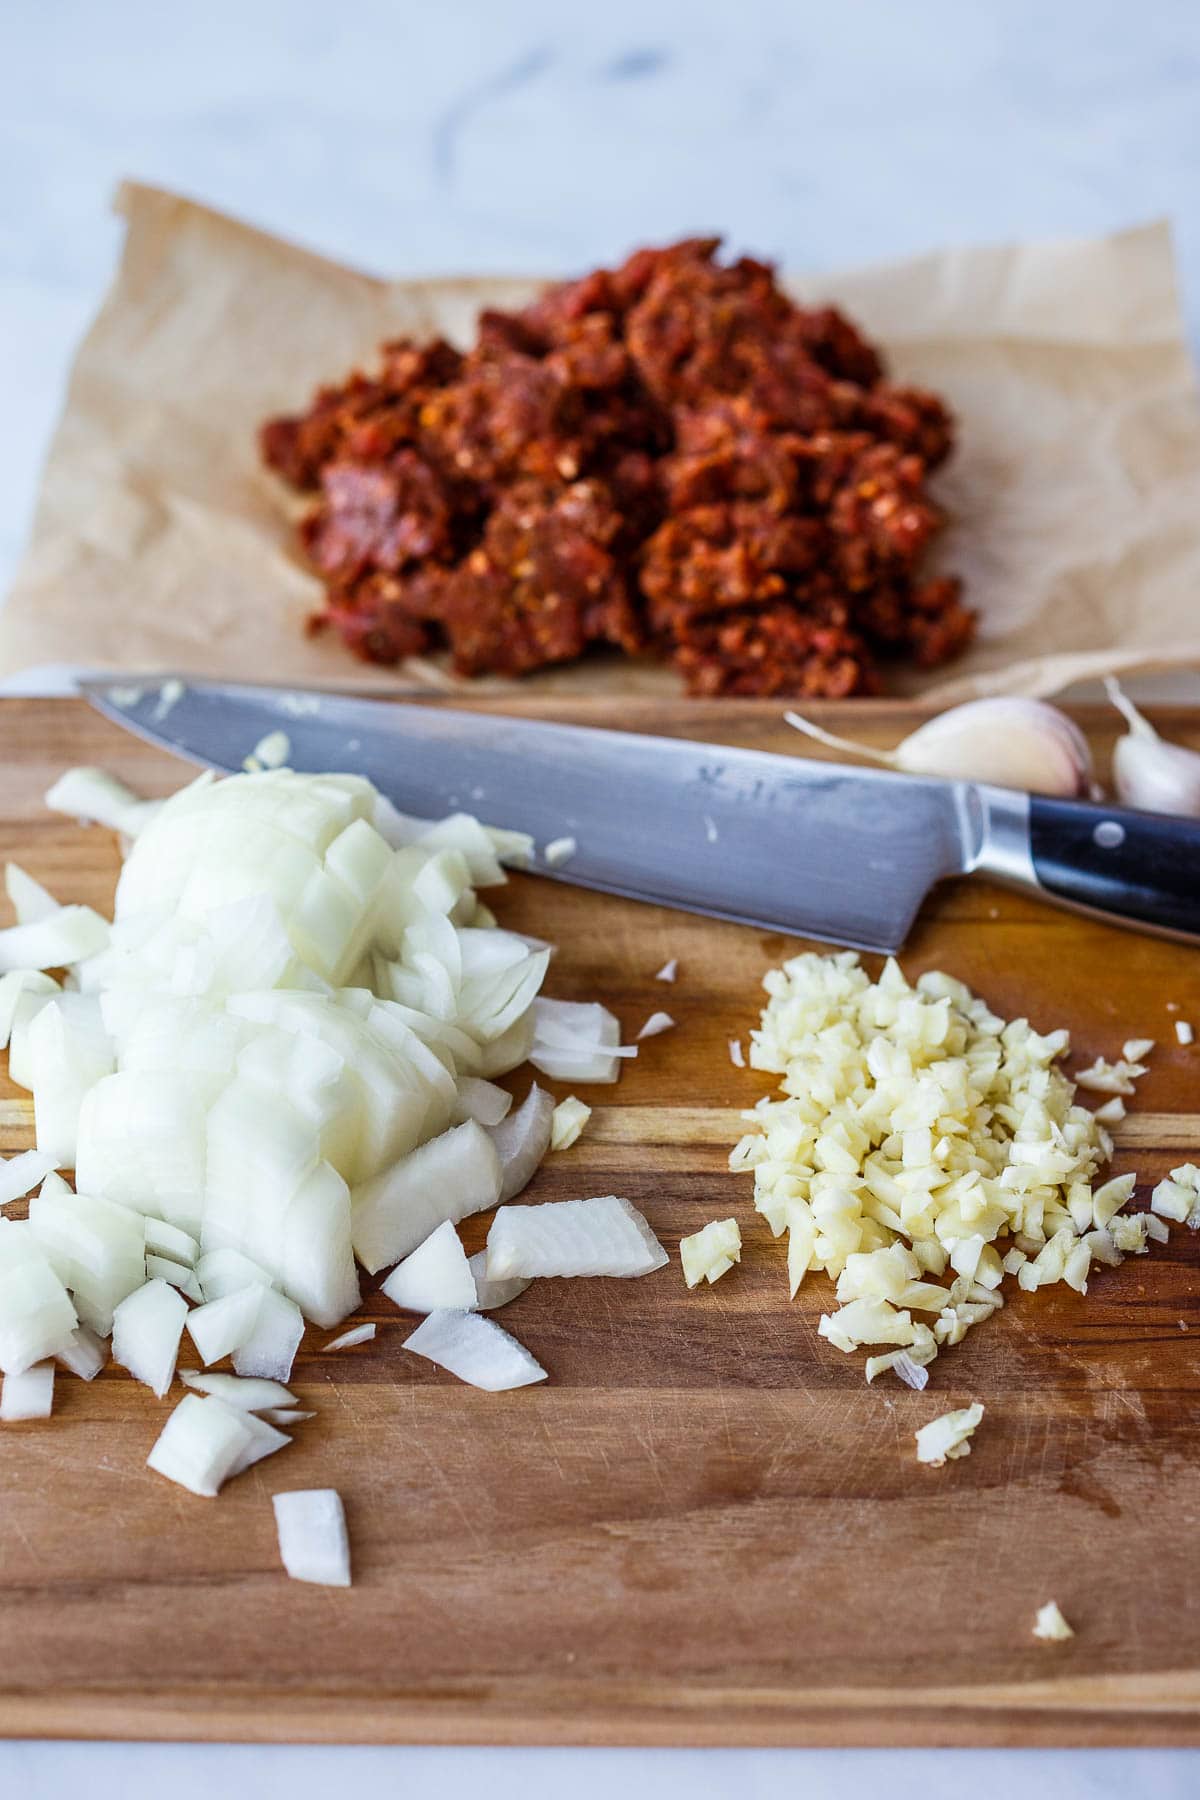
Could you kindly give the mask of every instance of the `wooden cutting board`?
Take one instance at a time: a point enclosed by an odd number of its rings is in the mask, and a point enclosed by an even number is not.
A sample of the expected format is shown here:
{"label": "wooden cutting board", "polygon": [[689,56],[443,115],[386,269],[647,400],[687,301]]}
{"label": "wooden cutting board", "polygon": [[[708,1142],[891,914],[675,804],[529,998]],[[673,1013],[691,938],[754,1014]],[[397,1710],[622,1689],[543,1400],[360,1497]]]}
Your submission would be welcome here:
{"label": "wooden cutting board", "polygon": [[[732,1066],[727,1045],[756,1022],[761,974],[798,946],[782,936],[653,909],[522,877],[499,898],[502,921],[558,942],[551,992],[607,1000],[631,1037],[652,1009],[667,1005],[679,1028],[649,1042],[615,1087],[587,1093],[597,1110],[581,1143],[545,1164],[531,1199],[620,1191],[645,1211],[669,1249],[710,1218],[738,1214],[746,1241],[742,1265],[714,1287],[688,1294],[677,1261],[645,1281],[542,1282],[509,1306],[502,1320],[552,1372],[547,1384],[503,1396],[475,1392],[402,1350],[407,1323],[385,1298],[366,1298],[377,1339],[352,1351],[322,1354],[328,1333],[309,1332],[293,1386],[318,1415],[285,1451],[204,1502],[143,1467],[168,1408],[113,1368],[90,1386],[63,1376],[52,1421],[0,1428],[0,1732],[105,1737],[612,1743],[1155,1743],[1200,1741],[1200,1606],[1193,1604],[1200,1495],[1200,1241],[1180,1228],[1168,1247],[1097,1275],[1085,1300],[1062,1288],[1025,1296],[937,1362],[923,1396],[885,1378],[867,1390],[860,1365],[816,1337],[829,1287],[815,1279],[789,1304],[781,1248],[750,1208],[751,1181],[725,1173],[725,1156],[765,1078]],[[1114,930],[976,882],[947,885],[928,905],[903,959],[909,973],[940,965],[1043,1028],[1067,1024],[1083,1062],[1141,1035],[1159,1040],[1114,1165],[1138,1170],[1140,1201],[1170,1165],[1200,1151],[1200,1049],[1176,1046],[1174,1018],[1200,1019],[1200,965],[1193,950]],[[186,771],[71,702],[0,702],[0,846],[63,896],[107,906],[119,863],[113,837],[46,816],[40,795],[66,763],[97,762],[151,793],[168,791]],[[353,1545],[355,1586],[346,1593],[290,1583],[279,1568],[270,1493],[329,1484],[344,1495]],[[773,705],[603,702],[530,703],[528,713],[801,751]],[[978,1398],[988,1408],[970,1457],[934,1471],[916,1464],[913,1431],[941,1411]],[[911,711],[884,703],[822,716],[888,744],[913,725]],[[1053,1596],[1078,1630],[1071,1644],[1046,1646],[1030,1636],[1035,1609]],[[28,1099],[6,1086],[0,1146],[28,1143]],[[1161,723],[1200,744],[1200,718],[1174,712]],[[668,956],[680,959],[675,987],[653,980]]]}

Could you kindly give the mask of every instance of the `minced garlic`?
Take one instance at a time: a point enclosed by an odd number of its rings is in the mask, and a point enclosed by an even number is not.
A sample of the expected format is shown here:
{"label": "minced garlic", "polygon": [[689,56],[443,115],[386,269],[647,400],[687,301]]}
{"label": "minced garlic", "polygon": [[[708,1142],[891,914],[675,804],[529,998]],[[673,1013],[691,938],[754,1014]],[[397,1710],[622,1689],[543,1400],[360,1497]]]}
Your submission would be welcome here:
{"label": "minced garlic", "polygon": [[681,1240],[679,1248],[682,1266],[688,1288],[694,1288],[703,1278],[712,1284],[740,1260],[741,1250],[740,1228],[736,1219],[732,1218],[711,1222],[698,1232]]}
{"label": "minced garlic", "polygon": [[560,1151],[568,1148],[576,1142],[590,1117],[592,1109],[572,1094],[556,1105],[551,1116],[551,1132],[550,1147],[552,1151]]}
{"label": "minced garlic", "polygon": [[915,1432],[918,1462],[940,1468],[949,1459],[962,1457],[970,1454],[971,1447],[969,1439],[984,1416],[984,1406],[976,1401],[966,1408],[947,1412]]}
{"label": "minced garlic", "polygon": [[[847,1353],[863,1345],[893,1345],[921,1368],[1005,1303],[999,1288],[1007,1272],[1027,1291],[1060,1280],[1085,1294],[1093,1261],[1111,1264],[1145,1248],[1147,1228],[1118,1216],[1135,1189],[1132,1173],[1096,1182],[1113,1149],[1103,1122],[1075,1100],[1075,1086],[1056,1064],[1070,1049],[1066,1030],[1041,1035],[1024,1019],[1005,1022],[955,978],[931,971],[911,985],[893,959],[873,984],[854,953],[800,955],[764,978],[769,1000],[751,1040],[750,1066],[780,1075],[783,1098],[765,1098],[743,1116],[750,1128],[729,1159],[733,1171],[754,1169],[756,1206],[777,1234],[788,1233],[788,1274],[793,1295],[812,1269],[835,1278],[839,1308],[820,1319],[819,1333]],[[1133,1058],[1098,1062],[1084,1076],[1104,1093],[1130,1092],[1144,1067]]]}

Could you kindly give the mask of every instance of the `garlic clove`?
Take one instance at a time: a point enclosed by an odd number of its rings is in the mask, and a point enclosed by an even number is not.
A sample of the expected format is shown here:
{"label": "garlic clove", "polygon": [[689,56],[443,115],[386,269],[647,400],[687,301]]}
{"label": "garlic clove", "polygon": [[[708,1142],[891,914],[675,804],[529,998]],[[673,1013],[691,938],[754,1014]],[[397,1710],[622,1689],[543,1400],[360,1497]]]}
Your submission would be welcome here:
{"label": "garlic clove", "polygon": [[1180,745],[1163,740],[1111,676],[1105,682],[1109,698],[1130,728],[1116,743],[1113,754],[1113,779],[1118,798],[1126,805],[1144,810],[1186,817],[1200,817],[1200,755]]}
{"label": "garlic clove", "polygon": [[911,774],[976,781],[1063,797],[1075,797],[1092,791],[1092,759],[1085,736],[1071,719],[1049,703],[1020,696],[1000,696],[964,703],[925,722],[891,752],[877,752],[832,736],[795,713],[786,713],[787,722],[821,742],[884,762]]}

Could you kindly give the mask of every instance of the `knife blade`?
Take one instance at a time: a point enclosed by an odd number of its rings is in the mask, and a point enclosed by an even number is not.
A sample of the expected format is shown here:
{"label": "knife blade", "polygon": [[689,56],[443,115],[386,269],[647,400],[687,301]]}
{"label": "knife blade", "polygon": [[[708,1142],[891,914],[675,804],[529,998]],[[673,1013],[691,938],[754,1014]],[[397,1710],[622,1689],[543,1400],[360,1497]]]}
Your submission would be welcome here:
{"label": "knife blade", "polygon": [[714,744],[529,720],[447,707],[173,677],[83,679],[79,689],[99,711],[151,742],[205,766],[235,773],[270,733],[285,733],[287,766],[299,771],[363,774],[403,812],[435,818],[462,809],[487,823],[527,831],[540,847],[566,836],[577,844],[568,861],[535,870],[550,879],[857,949],[898,951],[930,887],[948,876],[984,872],[1064,904],[1168,935],[1200,940],[1200,826],[1151,814],[1052,800],[967,781],[943,781]]}

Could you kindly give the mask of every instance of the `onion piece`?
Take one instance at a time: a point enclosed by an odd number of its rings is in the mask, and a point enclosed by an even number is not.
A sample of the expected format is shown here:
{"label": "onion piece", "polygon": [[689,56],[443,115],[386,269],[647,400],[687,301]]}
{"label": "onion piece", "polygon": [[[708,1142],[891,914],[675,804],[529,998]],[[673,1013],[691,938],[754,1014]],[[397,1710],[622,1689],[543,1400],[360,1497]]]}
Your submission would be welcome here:
{"label": "onion piece", "polygon": [[53,1355],[69,1340],[79,1321],[74,1306],[54,1267],[33,1234],[29,1224],[0,1217],[0,1371],[14,1375]]}
{"label": "onion piece", "polygon": [[550,1143],[555,1106],[552,1096],[534,1083],[520,1108],[491,1131],[490,1135],[501,1165],[502,1182],[499,1199],[506,1203],[524,1190],[547,1153]]}
{"label": "onion piece", "polygon": [[113,1048],[102,1025],[98,1003],[89,995],[64,992],[52,998],[35,1016],[29,1026],[29,1061],[34,1102],[37,1148],[52,1157],[57,1167],[76,1167],[81,1108],[94,1086],[113,1070]]}
{"label": "onion piece", "polygon": [[225,1477],[226,1481],[232,1479],[248,1468],[290,1444],[291,1438],[261,1417],[245,1409],[233,1407],[218,1397],[209,1396],[205,1404],[232,1412],[240,1423],[249,1433],[249,1441],[236,1455]]}
{"label": "onion piece", "polygon": [[643,1216],[627,1200],[613,1195],[522,1207],[503,1206],[496,1214],[487,1242],[487,1275],[492,1281],[512,1277],[641,1276],[664,1266],[670,1259]]}
{"label": "onion piece", "polygon": [[233,1351],[233,1365],[238,1376],[271,1379],[285,1384],[290,1377],[295,1356],[304,1335],[304,1320],[299,1308],[293,1301],[272,1288],[263,1288],[261,1292],[258,1312],[252,1335]]}
{"label": "onion piece", "polygon": [[344,1332],[322,1345],[323,1353],[354,1347],[359,1344],[371,1341],[375,1338],[377,1329],[376,1324],[372,1322],[367,1322]]}
{"label": "onion piece", "polygon": [[0,1421],[11,1422],[48,1418],[52,1412],[55,1369],[53,1362],[46,1361],[34,1365],[18,1373],[6,1373],[0,1386]]}
{"label": "onion piece", "polygon": [[175,1262],[190,1269],[194,1269],[200,1254],[200,1247],[196,1238],[166,1221],[147,1215],[143,1220],[145,1244],[147,1252]]}
{"label": "onion piece", "polygon": [[207,1366],[247,1344],[254,1334],[262,1301],[270,1289],[260,1284],[233,1292],[219,1300],[210,1301],[189,1313],[186,1321],[187,1329],[203,1362]]}
{"label": "onion piece", "polygon": [[71,1290],[80,1319],[105,1336],[111,1332],[115,1307],[146,1282],[144,1242],[140,1216],[115,1203],[83,1194],[73,1194],[61,1179],[52,1175],[30,1202],[28,1227],[65,1287]]}
{"label": "onion piece", "polygon": [[366,1270],[373,1274],[414,1250],[443,1220],[453,1222],[497,1204],[503,1183],[500,1161],[490,1136],[472,1120],[430,1139],[384,1174],[354,1190],[352,1224],[354,1249]]}
{"label": "onion piece", "polygon": [[53,1158],[43,1151],[29,1150],[0,1161],[0,1208],[28,1194],[50,1174],[57,1166]]}
{"label": "onion piece", "polygon": [[655,1011],[650,1015],[637,1034],[638,1041],[646,1039],[660,1034],[675,1027],[676,1022],[670,1014],[664,1011]]}
{"label": "onion piece", "polygon": [[278,1260],[282,1288],[314,1324],[331,1328],[357,1309],[361,1299],[352,1246],[351,1195],[344,1181],[328,1163],[320,1163],[293,1196],[284,1214],[282,1250]]}
{"label": "onion piece", "polygon": [[143,799],[114,777],[97,768],[79,767],[66,771],[46,794],[44,802],[48,809],[84,822],[104,825],[134,840],[162,809],[163,802]]}
{"label": "onion piece", "polygon": [[340,1496],[335,1489],[295,1490],[274,1495],[273,1503],[281,1560],[289,1577],[295,1580],[326,1586],[347,1587],[351,1585],[350,1551],[344,1509]]}
{"label": "onion piece", "polygon": [[494,1322],[474,1312],[440,1311],[431,1313],[405,1341],[404,1347],[445,1369],[472,1386],[493,1392],[504,1391],[545,1380],[548,1374],[524,1347]]}
{"label": "onion piece", "polygon": [[260,1265],[236,1250],[221,1248],[202,1253],[196,1264],[196,1273],[206,1301],[219,1300],[248,1287],[273,1285],[270,1276]]}
{"label": "onion piece", "polygon": [[469,1076],[461,1076],[458,1081],[458,1101],[454,1123],[460,1123],[472,1118],[485,1128],[498,1126],[506,1117],[512,1107],[512,1096],[504,1089],[488,1081]]}
{"label": "onion piece", "polygon": [[393,1270],[381,1289],[396,1305],[406,1310],[427,1314],[437,1310],[468,1310],[476,1305],[476,1288],[464,1250],[453,1223],[446,1221]]}
{"label": "onion piece", "polygon": [[152,1279],[121,1302],[113,1312],[112,1357],[161,1398],[166,1394],[174,1377],[180,1341],[188,1308],[183,1296],[164,1280]]}
{"label": "onion piece", "polygon": [[[19,1013],[26,1027],[34,1014],[53,995],[60,991],[58,982],[41,971],[22,969],[10,971],[0,977],[0,1048],[9,1044]],[[13,1073],[10,1056],[10,1076],[18,1085],[28,1088],[30,1084],[26,1073],[23,1077],[19,1065],[17,1072]]]}
{"label": "onion piece", "polygon": [[56,1351],[56,1360],[71,1372],[85,1381],[91,1382],[106,1365],[109,1359],[109,1347],[105,1340],[86,1326],[80,1325]]}
{"label": "onion piece", "polygon": [[37,921],[0,930],[0,973],[68,967],[98,954],[107,947],[110,927],[92,908],[80,905],[62,906],[50,915]]}
{"label": "onion piece", "polygon": [[179,1375],[184,1384],[202,1393],[214,1396],[244,1411],[259,1412],[278,1406],[287,1407],[295,1405],[295,1399],[290,1390],[277,1381],[263,1378],[246,1378],[221,1372],[180,1370]]}
{"label": "onion piece", "polygon": [[205,1297],[194,1270],[170,1259],[153,1254],[147,1254],[145,1261],[147,1278],[165,1281],[198,1306],[204,1303]]}
{"label": "onion piece", "polygon": [[535,1040],[529,1058],[534,1067],[551,1078],[569,1081],[615,1083],[619,1072],[619,1059],[637,1055],[637,1045],[620,1046],[619,1025],[614,1015],[601,1005],[553,1001],[541,997],[533,1003]]}
{"label": "onion piece", "polygon": [[655,979],[661,982],[673,983],[677,980],[678,966],[678,959],[672,957],[656,972]]}
{"label": "onion piece", "polygon": [[265,1409],[260,1415],[271,1423],[278,1426],[292,1425],[310,1420],[317,1416],[316,1411],[285,1407]]}
{"label": "onion piece", "polygon": [[251,1415],[191,1392],[182,1399],[171,1414],[147,1458],[147,1466],[199,1496],[214,1498],[238,1461],[256,1439],[248,1421]]}
{"label": "onion piece", "polygon": [[18,864],[9,861],[5,868],[5,888],[15,912],[18,925],[32,924],[48,918],[60,910],[60,903],[39,883]]}
{"label": "onion piece", "polygon": [[486,1274],[487,1254],[486,1248],[474,1254],[467,1260],[475,1284],[476,1296],[470,1311],[491,1312],[508,1304],[531,1285],[530,1279],[520,1277],[502,1280],[490,1280]]}

